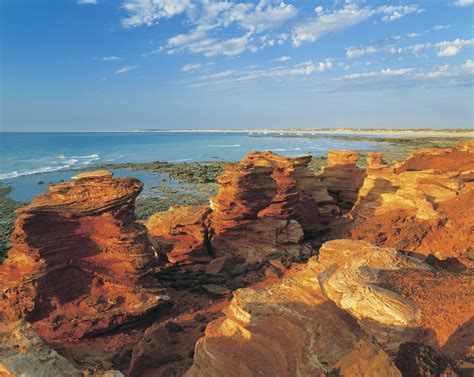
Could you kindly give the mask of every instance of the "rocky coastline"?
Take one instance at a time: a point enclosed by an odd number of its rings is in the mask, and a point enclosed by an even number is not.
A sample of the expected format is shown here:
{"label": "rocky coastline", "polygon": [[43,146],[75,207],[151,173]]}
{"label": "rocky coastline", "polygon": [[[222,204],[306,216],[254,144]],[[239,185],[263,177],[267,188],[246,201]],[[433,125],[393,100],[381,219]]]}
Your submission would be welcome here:
{"label": "rocky coastline", "polygon": [[[109,166],[76,175],[72,181],[50,186],[47,192],[17,210],[7,257],[0,267],[0,375],[11,376],[297,376],[468,376],[474,373],[473,343],[474,285],[474,140],[469,140],[449,148],[426,148],[410,151],[406,159],[397,161],[378,153],[359,154],[355,151],[329,151],[327,159],[313,159],[309,156],[290,158],[267,152],[252,152],[237,163],[209,163],[174,165],[163,163],[147,164],[147,168],[198,188],[199,195],[180,191],[181,198],[161,197],[162,202],[137,209],[143,184],[134,178],[114,178]],[[138,169],[137,164],[124,164],[120,168]],[[9,202],[11,213],[18,204]]]}

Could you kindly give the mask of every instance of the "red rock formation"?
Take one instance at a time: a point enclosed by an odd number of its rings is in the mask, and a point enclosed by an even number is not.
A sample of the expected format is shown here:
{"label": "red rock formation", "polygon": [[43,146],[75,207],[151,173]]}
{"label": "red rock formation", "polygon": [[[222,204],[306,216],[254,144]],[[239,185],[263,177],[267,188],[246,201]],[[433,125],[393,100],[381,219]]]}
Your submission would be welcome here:
{"label": "red rock formation", "polygon": [[165,254],[170,262],[177,263],[208,262],[210,259],[210,246],[207,234],[207,230],[204,223],[210,209],[205,206],[178,206],[171,207],[165,212],[159,212],[152,216],[145,222],[149,235],[152,236],[161,252]]}
{"label": "red rock formation", "polygon": [[219,192],[211,202],[212,213],[208,217],[208,225],[212,247],[218,252],[240,255],[248,261],[261,261],[266,255],[276,252],[283,252],[297,256],[302,252],[300,244],[304,234],[314,234],[326,228],[321,222],[317,203],[322,187],[313,174],[307,167],[311,157],[287,158],[276,155],[270,152],[253,152],[246,156],[239,164],[227,165],[224,174],[217,179],[221,187]]}
{"label": "red rock formation", "polygon": [[51,186],[46,194],[39,196],[27,206],[19,210],[19,214],[12,237],[13,246],[0,270],[0,281],[3,291],[0,301],[0,315],[4,321],[23,318],[31,322],[38,334],[49,341],[65,342],[115,327],[144,316],[157,307],[161,301],[159,296],[142,287],[148,278],[149,273],[156,263],[155,252],[147,238],[146,228],[134,221],[134,200],[143,187],[138,180],[126,178],[113,179],[111,172],[101,171],[76,175],[75,181]]}
{"label": "red rock formation", "polygon": [[361,329],[349,315],[325,298],[320,289],[316,278],[319,271],[317,259],[312,259],[304,268],[279,284],[268,286],[262,289],[241,289],[235,292],[230,306],[224,311],[226,316],[209,323],[204,336],[196,345],[194,364],[184,376],[212,376],[319,376],[332,371],[335,375],[360,376],[401,376],[398,370],[381,347],[368,336]]}
{"label": "red rock formation", "polygon": [[358,153],[354,151],[329,151],[327,165],[322,168],[322,172],[317,176],[321,178],[323,183],[327,188],[330,195],[334,197],[338,206],[346,210],[350,210],[354,204],[358,196],[358,192],[362,185],[364,180],[365,174],[364,170],[356,166],[358,158]]}
{"label": "red rock formation", "polygon": [[440,259],[456,257],[468,266],[473,264],[474,231],[470,228],[474,225],[474,207],[465,204],[472,202],[474,195],[474,185],[468,177],[474,164],[474,153],[451,149],[414,152],[407,161],[391,165],[369,164],[367,175],[357,201],[351,213],[356,223],[351,232],[354,239],[363,239],[382,246],[389,246],[427,256],[431,253]]}
{"label": "red rock formation", "polygon": [[319,257],[321,272],[318,279],[326,296],[357,319],[362,328],[368,333],[374,336],[387,352],[396,354],[401,343],[414,341],[426,344],[454,359],[468,359],[470,352],[469,348],[473,341],[474,327],[472,321],[474,314],[474,273],[472,269],[453,272],[433,270],[429,265],[404,255],[390,248],[379,248],[365,242],[346,240],[334,240],[326,243],[321,247]]}

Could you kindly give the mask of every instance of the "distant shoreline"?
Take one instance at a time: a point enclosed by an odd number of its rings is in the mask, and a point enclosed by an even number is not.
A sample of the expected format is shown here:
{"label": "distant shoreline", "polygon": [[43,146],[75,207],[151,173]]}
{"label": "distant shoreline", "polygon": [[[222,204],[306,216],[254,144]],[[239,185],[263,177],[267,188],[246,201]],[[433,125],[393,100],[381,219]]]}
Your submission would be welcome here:
{"label": "distant shoreline", "polygon": [[249,129],[237,130],[228,130],[222,129],[216,130],[206,129],[200,130],[185,129],[181,130],[142,130],[130,131],[133,132],[150,132],[173,133],[240,133],[263,134],[267,133],[272,134],[276,133],[289,134],[300,133],[304,135],[321,134],[345,134],[362,135],[366,134],[375,135],[391,135],[436,136],[467,137],[474,137],[474,130],[470,131],[426,130],[367,130],[341,129],[323,129],[319,130],[297,129],[265,129],[253,130]]}
{"label": "distant shoreline", "polygon": [[[426,136],[449,137],[474,137],[474,131],[462,129],[458,130],[433,130],[423,129],[419,130],[387,129],[347,129],[340,128],[336,129],[174,129],[156,129],[134,130],[104,130],[82,131],[44,131],[20,132],[21,133],[111,133],[237,133],[260,134],[291,134],[314,135],[321,135],[328,134],[337,135],[341,134],[352,135],[358,135],[403,136]],[[18,133],[16,132],[10,132],[0,131],[4,133]]]}

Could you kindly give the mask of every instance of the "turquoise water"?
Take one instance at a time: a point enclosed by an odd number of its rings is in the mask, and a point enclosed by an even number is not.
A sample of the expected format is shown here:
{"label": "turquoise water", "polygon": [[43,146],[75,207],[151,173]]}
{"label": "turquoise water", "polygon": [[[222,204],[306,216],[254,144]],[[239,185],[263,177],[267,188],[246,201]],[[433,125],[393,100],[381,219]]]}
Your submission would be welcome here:
{"label": "turquoise water", "polygon": [[[64,169],[90,167],[92,171],[95,164],[114,163],[164,161],[175,162],[190,162],[215,160],[238,161],[246,154],[254,150],[269,150],[285,156],[296,156],[308,153],[314,156],[326,156],[328,149],[362,149],[367,150],[384,148],[378,142],[360,142],[337,140],[329,138],[275,138],[270,134],[253,135],[245,133],[203,133],[113,132],[85,133],[0,133],[0,184],[10,184],[14,188],[10,196],[17,200],[30,200],[36,195],[45,191],[49,182],[56,183],[62,180],[69,180],[74,173],[60,171]],[[116,171],[116,176],[133,175],[145,182],[146,187],[155,184],[156,176],[149,172]],[[44,181],[44,185],[38,185],[38,181]]]}

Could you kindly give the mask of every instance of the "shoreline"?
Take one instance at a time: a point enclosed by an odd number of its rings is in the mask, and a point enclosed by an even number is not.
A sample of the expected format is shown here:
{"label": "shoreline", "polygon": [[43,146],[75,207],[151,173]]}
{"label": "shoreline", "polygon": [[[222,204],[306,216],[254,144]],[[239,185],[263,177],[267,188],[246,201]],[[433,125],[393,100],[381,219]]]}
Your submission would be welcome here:
{"label": "shoreline", "polygon": [[0,131],[0,133],[204,133],[239,133],[262,134],[273,134],[277,133],[284,134],[293,134],[297,133],[305,135],[360,135],[383,136],[404,136],[461,137],[474,137],[474,130],[470,131],[465,129],[441,130],[411,130],[395,129],[391,130],[379,129],[350,129],[339,128],[335,129],[156,129],[134,130],[106,130],[62,131],[38,131],[18,132]]}

